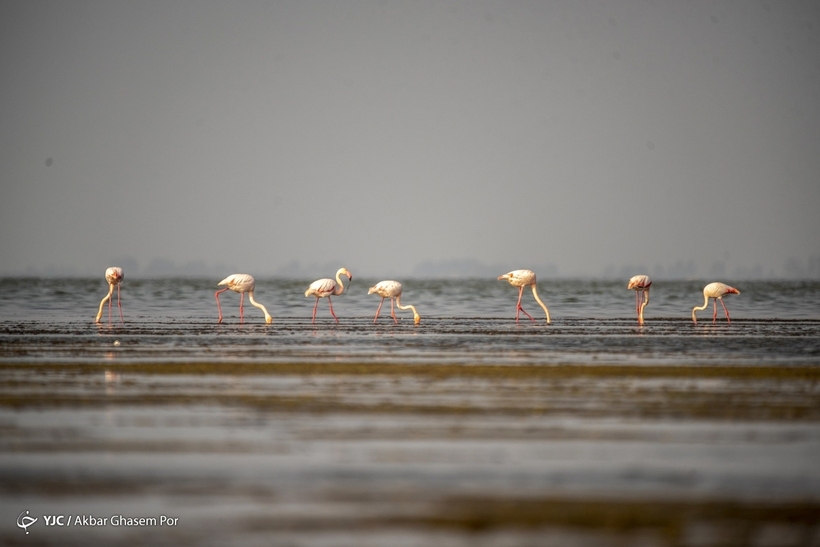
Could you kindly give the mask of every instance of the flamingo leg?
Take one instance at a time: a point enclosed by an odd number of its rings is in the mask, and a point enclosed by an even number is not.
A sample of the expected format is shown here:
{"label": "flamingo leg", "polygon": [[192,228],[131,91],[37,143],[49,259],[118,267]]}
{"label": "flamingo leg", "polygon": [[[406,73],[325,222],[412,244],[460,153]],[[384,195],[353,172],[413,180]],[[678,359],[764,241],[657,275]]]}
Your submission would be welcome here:
{"label": "flamingo leg", "polygon": [[384,299],[384,297],[383,296],[377,309],[377,310],[376,314],[374,318],[374,324],[375,324],[380,314],[380,311],[382,307]]}
{"label": "flamingo leg", "polygon": [[244,310],[243,306],[244,300],[244,294],[242,291],[240,294],[240,323],[244,323]]}
{"label": "flamingo leg", "polygon": [[398,324],[398,320],[397,320],[394,309],[394,303],[395,299],[393,298],[390,299],[391,307],[391,315],[393,319],[395,324]]}
{"label": "flamingo leg", "polygon": [[215,298],[217,303],[218,309],[218,323],[221,323],[223,319],[220,303],[218,297],[220,293],[224,292],[229,289],[228,288],[222,289],[215,292]]}
{"label": "flamingo leg", "polygon": [[521,303],[521,301],[523,293],[523,286],[522,286],[520,287],[519,288],[519,294],[516,309],[516,320],[517,324],[519,321],[519,317],[520,313],[519,310],[522,310]]}
{"label": "flamingo leg", "polygon": [[316,324],[315,323],[315,319],[319,301],[319,297],[317,297],[316,300],[316,302],[314,306],[312,317],[312,323]]}
{"label": "flamingo leg", "polygon": [[121,318],[121,323],[124,324],[124,321],[122,312],[122,308],[120,298],[120,286],[118,283],[117,288],[117,299],[118,307]]}
{"label": "flamingo leg", "polygon": [[727,318],[727,322],[731,322],[729,315],[729,313],[721,297],[720,301],[725,313]]}
{"label": "flamingo leg", "polygon": [[332,300],[331,300],[330,296],[328,296],[328,300],[330,308],[330,311],[332,315],[338,324],[339,321],[334,312],[332,304]]}
{"label": "flamingo leg", "polygon": [[713,319],[713,323],[717,322],[716,321],[717,313],[717,298],[715,298],[714,300],[713,298],[714,306]]}
{"label": "flamingo leg", "polygon": [[636,313],[640,314],[640,308],[641,302],[640,291],[636,291]]}
{"label": "flamingo leg", "polygon": [[519,320],[519,311],[524,313],[530,320],[534,322],[534,318],[525,311],[521,305],[522,295],[523,297],[523,291],[524,287],[522,285],[519,289],[519,296],[517,304],[516,315],[516,322],[520,321]]}

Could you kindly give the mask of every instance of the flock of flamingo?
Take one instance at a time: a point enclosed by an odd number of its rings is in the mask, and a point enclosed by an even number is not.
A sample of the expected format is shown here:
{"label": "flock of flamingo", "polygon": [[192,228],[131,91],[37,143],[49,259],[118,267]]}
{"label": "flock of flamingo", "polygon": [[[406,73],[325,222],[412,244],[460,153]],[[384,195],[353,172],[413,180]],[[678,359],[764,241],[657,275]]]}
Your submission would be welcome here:
{"label": "flock of flamingo", "polygon": [[[249,274],[232,274],[217,284],[226,288],[215,291],[218,313],[218,322],[222,323],[223,318],[218,295],[230,289],[240,294],[240,321],[244,321],[244,294],[247,293],[250,303],[263,311],[266,323],[270,324],[273,320],[266,308],[254,299],[255,279]],[[305,292],[305,297],[315,296],[316,300],[312,315],[312,323],[315,323],[318,305],[321,298],[327,298],[331,314],[338,324],[339,321],[333,310],[331,296],[339,296],[346,290],[341,278],[345,276],[352,282],[352,274],[343,266],[336,273],[335,279],[325,278],[314,281]],[[536,286],[536,275],[532,270],[518,269],[499,276],[497,280],[505,280],[518,289],[518,299],[516,307],[516,322],[519,322],[519,312],[523,312],[534,323],[534,318],[524,310],[521,304],[524,288],[531,287],[534,298],[545,312],[547,325],[551,322],[548,308],[539,297]],[[413,305],[401,305],[402,284],[397,281],[386,280],[378,283],[368,290],[368,294],[377,294],[381,299],[374,318],[374,324],[378,320],[384,300],[389,297],[391,306],[391,316],[397,325],[398,320],[395,314],[394,303],[401,310],[412,309],[415,325],[422,319]],[[722,297],[732,294],[740,294],[740,290],[719,282],[712,282],[703,288],[704,305],[692,308],[692,322],[697,323],[696,312],[707,309],[710,297],[714,301],[713,323],[717,321],[717,304],[719,300],[726,316],[727,322],[732,322]],[[108,267],[105,273],[105,278],[109,285],[108,294],[101,300],[95,322],[100,323],[106,301],[109,308],[108,318],[110,324],[112,313],[112,298],[115,287],[117,291],[117,304],[122,322],[124,323],[120,298],[120,285],[125,277],[121,267]],[[636,310],[639,326],[644,324],[644,310],[649,301],[649,293],[652,282],[648,275],[637,275],[630,278],[627,288],[636,291]]]}

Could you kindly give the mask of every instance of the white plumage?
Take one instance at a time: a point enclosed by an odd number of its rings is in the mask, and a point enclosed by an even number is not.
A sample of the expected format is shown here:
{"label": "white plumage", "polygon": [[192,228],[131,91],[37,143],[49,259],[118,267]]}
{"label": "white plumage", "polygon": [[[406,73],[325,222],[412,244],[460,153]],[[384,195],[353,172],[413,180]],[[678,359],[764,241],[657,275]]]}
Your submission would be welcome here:
{"label": "white plumage", "polygon": [[382,297],[374,319],[374,324],[378,318],[385,298],[390,298],[391,306],[391,316],[396,324],[398,323],[394,309],[394,302],[401,310],[412,309],[414,316],[414,324],[420,323],[420,317],[415,307],[411,305],[402,306],[401,302],[402,286],[398,281],[390,280],[386,280],[378,283],[368,290],[368,294],[375,293]]}
{"label": "white plumage", "polygon": [[519,293],[516,311],[516,322],[519,322],[519,311],[522,312],[533,321],[536,321],[521,307],[521,301],[523,293],[523,289],[529,285],[532,289],[533,294],[538,304],[544,309],[546,316],[546,321],[548,324],[551,322],[548,308],[541,300],[538,295],[536,285],[536,276],[533,271],[525,269],[520,269],[509,272],[498,277],[498,280],[506,280],[512,285],[519,288]]}
{"label": "white plumage", "polygon": [[244,307],[243,309],[244,294],[248,292],[249,301],[256,307],[261,309],[264,312],[266,324],[272,323],[272,318],[265,307],[254,299],[255,280],[250,274],[232,274],[218,283],[218,286],[226,286],[226,288],[215,292],[215,296],[218,307],[219,318],[217,322],[222,323],[222,314],[219,299],[219,294],[227,290],[231,290],[240,294],[240,322],[244,321]]}
{"label": "white plumage", "polygon": [[255,280],[250,274],[232,274],[218,283],[218,286],[227,286],[227,288],[235,292],[240,293],[252,291],[255,289]]}
{"label": "white plumage", "polygon": [[704,310],[708,305],[709,298],[714,299],[714,304],[713,323],[716,322],[717,312],[717,301],[720,301],[725,313],[728,322],[731,322],[728,311],[723,301],[723,297],[729,294],[740,294],[739,290],[720,282],[714,282],[705,286],[703,290],[704,300],[704,304],[699,307],[694,307],[692,311],[692,318],[694,323],[697,323],[696,315],[696,311]]}
{"label": "white plumage", "polygon": [[341,279],[342,274],[346,276],[352,281],[352,275],[346,268],[342,267],[336,273],[336,279],[325,278],[314,281],[305,292],[305,297],[316,296],[316,302],[314,306],[312,317],[312,322],[315,323],[316,312],[318,307],[319,299],[327,297],[331,313],[338,324],[338,319],[335,315],[330,297],[341,295],[345,289]]}

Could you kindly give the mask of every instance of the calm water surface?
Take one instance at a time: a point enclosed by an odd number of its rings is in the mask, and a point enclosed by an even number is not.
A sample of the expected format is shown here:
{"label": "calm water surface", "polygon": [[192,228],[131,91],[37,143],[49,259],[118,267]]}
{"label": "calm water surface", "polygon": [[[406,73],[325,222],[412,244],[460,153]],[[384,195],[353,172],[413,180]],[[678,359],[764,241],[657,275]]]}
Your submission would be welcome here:
{"label": "calm water surface", "polygon": [[548,327],[530,292],[525,293],[523,307],[539,321],[514,321],[517,290],[504,282],[492,280],[411,280],[404,282],[404,302],[414,304],[424,319],[415,327],[410,312],[398,311],[399,325],[392,324],[387,302],[376,325],[371,321],[380,299],[366,291],[375,281],[355,278],[347,293],[333,299],[339,323],[332,321],[326,300],[320,301],[316,326],[309,321],[315,299],[302,296],[308,281],[257,280],[256,297],[275,318],[271,326],[263,323],[261,311],[246,303],[244,324],[238,320],[238,295],[229,291],[221,295],[225,322],[216,324],[215,281],[197,279],[128,280],[121,288],[125,325],[117,320],[96,325],[91,321],[107,287],[101,279],[6,279],[0,286],[0,360],[118,360],[122,361],[239,360],[294,361],[350,360],[525,363],[597,362],[815,362],[820,354],[820,282],[735,282],[742,294],[725,299],[733,321],[728,325],[720,308],[716,325],[711,322],[712,306],[699,313],[699,324],[691,323],[691,308],[702,303],[702,281],[655,281],[645,314],[646,324],[639,328],[634,315],[634,293],[625,288],[626,282],[561,280],[540,282],[540,294],[549,307],[553,322]]}

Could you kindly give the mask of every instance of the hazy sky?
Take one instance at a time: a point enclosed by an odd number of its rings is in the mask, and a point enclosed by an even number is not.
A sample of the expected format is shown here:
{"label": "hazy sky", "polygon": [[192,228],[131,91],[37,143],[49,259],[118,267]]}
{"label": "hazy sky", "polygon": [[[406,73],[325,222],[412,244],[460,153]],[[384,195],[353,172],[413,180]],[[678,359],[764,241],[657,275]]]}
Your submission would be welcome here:
{"label": "hazy sky", "polygon": [[545,275],[606,275],[705,276],[728,281],[746,276],[820,275],[820,3],[777,1],[430,1],[75,1],[7,0],[0,4],[0,139],[0,274],[101,274],[118,262],[134,275],[168,272],[325,277],[343,265],[361,277],[402,276],[463,272],[484,275],[530,266]]}

